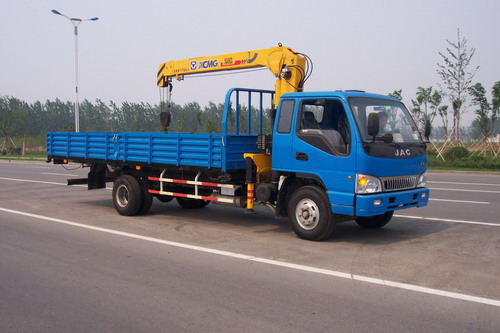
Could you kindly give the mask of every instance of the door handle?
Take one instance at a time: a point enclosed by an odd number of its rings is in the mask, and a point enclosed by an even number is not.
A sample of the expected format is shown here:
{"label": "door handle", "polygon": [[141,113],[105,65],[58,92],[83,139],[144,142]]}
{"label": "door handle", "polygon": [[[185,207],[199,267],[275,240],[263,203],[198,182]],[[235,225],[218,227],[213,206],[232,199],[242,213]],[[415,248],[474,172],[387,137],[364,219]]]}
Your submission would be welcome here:
{"label": "door handle", "polygon": [[295,156],[296,160],[304,161],[308,161],[308,155],[305,153],[301,152],[297,152]]}

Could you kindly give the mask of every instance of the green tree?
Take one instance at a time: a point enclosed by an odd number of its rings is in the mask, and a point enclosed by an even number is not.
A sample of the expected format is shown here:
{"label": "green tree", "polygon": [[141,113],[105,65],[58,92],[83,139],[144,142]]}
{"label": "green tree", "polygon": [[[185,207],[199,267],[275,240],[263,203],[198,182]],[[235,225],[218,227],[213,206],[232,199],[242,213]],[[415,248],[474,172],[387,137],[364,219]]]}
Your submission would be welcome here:
{"label": "green tree", "polygon": [[208,106],[205,107],[203,112],[205,119],[203,131],[210,133],[218,133],[222,132],[222,118],[224,107],[224,103],[216,104],[212,102],[209,102]]}
{"label": "green tree", "polygon": [[395,98],[401,101],[403,99],[402,94],[402,89],[398,89],[400,90],[395,90],[391,93],[388,94],[388,96]]}
{"label": "green tree", "polygon": [[439,107],[442,101],[442,93],[433,89],[432,87],[425,88],[421,87],[418,87],[416,97],[416,99],[412,101],[413,106],[412,111],[415,120],[420,124],[422,128],[425,126],[425,122],[428,121],[432,124],[435,117],[439,112]]}
{"label": "green tree", "polygon": [[[494,129],[497,124],[498,126],[498,122],[500,114],[500,81],[496,81],[492,88],[491,113],[491,122]],[[494,130],[494,135],[498,132]]]}
{"label": "green tree", "polygon": [[476,52],[474,48],[469,49],[467,45],[467,41],[465,37],[460,37],[460,31],[458,28],[457,33],[457,42],[453,42],[446,40],[448,46],[445,54],[438,52],[442,59],[443,63],[438,63],[438,68],[437,72],[447,90],[446,94],[449,98],[453,107],[453,120],[455,132],[454,133],[455,140],[460,140],[460,122],[461,116],[464,111],[463,106],[465,106],[467,91],[479,66],[474,67],[470,69],[472,58]]}
{"label": "green tree", "polygon": [[488,101],[486,97],[486,91],[480,82],[475,84],[467,89],[472,97],[472,104],[478,108],[475,110],[476,116],[477,114],[476,122],[480,129],[482,137],[484,141],[488,137],[490,130],[490,119],[489,114],[490,106]]}
{"label": "green tree", "polygon": [[449,133],[448,132],[448,121],[449,123],[448,116],[448,105],[442,105],[438,107],[438,113],[442,121],[443,125],[444,134],[446,137]]}
{"label": "green tree", "polygon": [[481,137],[485,140],[490,136],[496,134],[496,128],[495,126],[498,120],[498,116],[500,100],[500,81],[494,84],[492,88],[492,98],[490,103],[486,95],[486,90],[481,83],[477,83],[469,88],[469,92],[472,97],[472,103],[476,108],[475,112],[477,116],[472,126],[479,128]]}
{"label": "green tree", "polygon": [[12,143],[11,135],[12,129],[11,125],[14,117],[12,109],[10,108],[9,97],[5,96],[0,96],[0,135],[4,137],[1,143],[0,141],[0,148],[2,149],[1,153],[3,154],[3,149],[9,150],[8,146]]}
{"label": "green tree", "polygon": [[74,112],[73,108],[74,104],[68,101],[64,102],[56,98],[55,102],[47,100],[43,107],[36,111],[40,112],[43,119],[42,123],[40,125],[41,133],[43,134],[50,131],[74,131]]}
{"label": "green tree", "polygon": [[93,103],[85,99],[80,106],[80,115],[81,131],[86,132],[95,132],[110,131],[109,121],[110,123],[110,114],[111,110],[105,103],[98,99]]}
{"label": "green tree", "polygon": [[115,132],[124,131],[126,127],[124,117],[122,110],[115,102],[111,101],[109,106],[110,110],[109,129],[110,131]]}

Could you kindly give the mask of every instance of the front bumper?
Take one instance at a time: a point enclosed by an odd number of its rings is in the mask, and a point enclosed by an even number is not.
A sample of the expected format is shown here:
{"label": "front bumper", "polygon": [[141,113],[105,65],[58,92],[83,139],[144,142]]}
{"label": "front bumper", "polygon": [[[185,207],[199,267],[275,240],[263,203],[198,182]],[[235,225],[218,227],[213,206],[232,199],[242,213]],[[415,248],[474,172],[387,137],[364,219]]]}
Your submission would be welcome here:
{"label": "front bumper", "polygon": [[427,205],[430,192],[428,188],[417,188],[419,189],[400,191],[396,192],[382,193],[363,195],[360,194],[356,195],[356,216],[371,216],[384,214],[385,212],[415,207],[423,207]]}

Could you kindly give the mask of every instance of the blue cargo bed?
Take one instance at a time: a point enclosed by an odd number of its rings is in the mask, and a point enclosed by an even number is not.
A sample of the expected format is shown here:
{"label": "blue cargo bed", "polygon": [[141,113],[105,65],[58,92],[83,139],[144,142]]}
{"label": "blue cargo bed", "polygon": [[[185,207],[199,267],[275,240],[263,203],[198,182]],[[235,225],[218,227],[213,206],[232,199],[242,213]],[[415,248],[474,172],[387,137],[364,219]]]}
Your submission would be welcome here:
{"label": "blue cargo bed", "polygon": [[66,159],[80,162],[99,160],[106,163],[110,163],[114,161],[123,162],[136,162],[150,164],[170,166],[188,166],[205,167],[211,169],[219,169],[225,172],[230,170],[245,169],[244,153],[257,153],[256,143],[257,135],[237,135],[176,133],[140,132],[48,132],[47,137],[47,152],[48,158]]}
{"label": "blue cargo bed", "polygon": [[[256,153],[257,134],[263,134],[263,121],[265,97],[272,106],[274,91],[265,90],[238,88],[234,88],[227,91],[222,120],[222,133],[203,133],[197,134],[179,133],[142,132],[47,132],[47,151],[48,159],[60,160],[65,159],[77,162],[98,163],[130,163],[134,162],[159,166],[185,166],[204,167],[210,169],[218,169],[224,172],[232,170],[245,170],[244,153]],[[244,114],[240,109],[240,94],[246,96],[247,110]],[[228,131],[230,114],[234,122],[232,132]],[[258,120],[258,124],[252,126],[252,115]],[[243,124],[243,117],[246,117],[246,124]]]}

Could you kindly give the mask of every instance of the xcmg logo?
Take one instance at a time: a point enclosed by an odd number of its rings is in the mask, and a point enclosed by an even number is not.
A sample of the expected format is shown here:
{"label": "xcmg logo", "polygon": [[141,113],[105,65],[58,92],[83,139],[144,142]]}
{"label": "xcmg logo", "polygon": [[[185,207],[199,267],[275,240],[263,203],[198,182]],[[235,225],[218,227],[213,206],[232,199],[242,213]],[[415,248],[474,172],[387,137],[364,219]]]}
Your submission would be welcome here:
{"label": "xcmg logo", "polygon": [[200,62],[195,61],[191,61],[190,65],[190,69],[192,70],[201,69],[205,69],[214,68],[218,67],[218,60],[214,59],[216,60],[212,60],[198,61]]}

